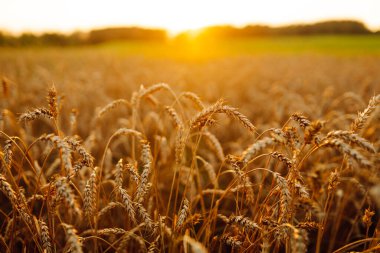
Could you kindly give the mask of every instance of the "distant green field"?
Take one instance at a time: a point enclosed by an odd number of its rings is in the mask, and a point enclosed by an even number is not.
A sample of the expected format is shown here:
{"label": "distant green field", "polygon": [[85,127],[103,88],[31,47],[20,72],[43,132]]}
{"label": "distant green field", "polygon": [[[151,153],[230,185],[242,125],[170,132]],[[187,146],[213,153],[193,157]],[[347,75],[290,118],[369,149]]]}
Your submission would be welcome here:
{"label": "distant green field", "polygon": [[269,37],[242,39],[237,39],[211,42],[193,40],[185,41],[169,41],[165,43],[149,42],[115,42],[92,46],[99,49],[112,52],[123,55],[138,55],[158,57],[181,58],[201,58],[218,57],[235,55],[258,54],[273,54],[322,53],[341,55],[380,55],[380,35],[366,35],[364,36],[305,36]]}
{"label": "distant green field", "polygon": [[7,55],[11,55],[15,53],[35,52],[43,54],[54,52],[59,55],[61,51],[70,54],[103,53],[123,57],[135,56],[151,58],[164,58],[186,60],[204,60],[229,56],[262,55],[275,55],[282,54],[286,55],[305,54],[324,54],[340,56],[380,56],[380,35],[364,35],[348,36],[336,35],[334,36],[291,36],[263,37],[240,39],[236,39],[213,41],[186,40],[179,41],[174,39],[166,42],[130,41],[119,41],[87,46],[69,47],[64,48],[54,47],[6,48],[0,48],[0,54]]}

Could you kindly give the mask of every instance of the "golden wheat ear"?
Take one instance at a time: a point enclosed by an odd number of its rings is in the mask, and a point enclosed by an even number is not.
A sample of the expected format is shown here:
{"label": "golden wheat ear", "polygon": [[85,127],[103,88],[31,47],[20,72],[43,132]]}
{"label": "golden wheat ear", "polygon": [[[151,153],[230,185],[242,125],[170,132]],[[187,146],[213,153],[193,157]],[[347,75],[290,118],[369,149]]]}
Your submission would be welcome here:
{"label": "golden wheat ear", "polygon": [[359,112],[357,117],[351,125],[351,130],[355,132],[356,132],[364,127],[364,126],[370,117],[373,112],[379,104],[380,102],[380,94],[377,95],[372,97],[369,102],[368,106],[361,112]]}
{"label": "golden wheat ear", "polygon": [[64,228],[66,235],[66,247],[68,251],[79,253],[83,253],[82,246],[81,238],[78,236],[77,231],[73,226],[65,223],[61,223],[60,225]]}
{"label": "golden wheat ear", "polygon": [[83,207],[85,216],[89,218],[93,216],[96,209],[95,204],[96,206],[96,200],[97,184],[96,182],[97,178],[97,174],[96,174],[98,169],[99,168],[95,167],[92,172],[90,178],[86,183],[85,189],[84,192],[84,201]]}
{"label": "golden wheat ear", "polygon": [[39,108],[31,111],[29,111],[20,115],[19,120],[21,122],[27,122],[35,120],[41,118],[54,119],[54,115],[53,114],[49,109],[43,108]]}

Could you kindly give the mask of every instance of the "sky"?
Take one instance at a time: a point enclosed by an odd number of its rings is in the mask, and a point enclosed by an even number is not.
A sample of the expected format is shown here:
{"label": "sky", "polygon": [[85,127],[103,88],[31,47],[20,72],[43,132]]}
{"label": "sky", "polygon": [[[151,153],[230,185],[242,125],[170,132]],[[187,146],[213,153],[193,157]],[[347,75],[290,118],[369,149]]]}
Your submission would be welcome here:
{"label": "sky", "polygon": [[179,0],[109,0],[105,1],[91,0],[0,0],[0,29],[15,33],[30,32],[57,31],[61,32],[84,31],[94,28],[114,26],[140,26],[156,28],[164,28],[173,34],[190,29],[195,29],[210,25],[227,24],[238,26],[243,26],[247,24],[266,24],[275,26],[294,23],[306,23],[331,19],[352,19],[364,22],[371,29],[380,30],[380,0],[232,0],[228,1],[220,0],[191,0],[187,1]]}

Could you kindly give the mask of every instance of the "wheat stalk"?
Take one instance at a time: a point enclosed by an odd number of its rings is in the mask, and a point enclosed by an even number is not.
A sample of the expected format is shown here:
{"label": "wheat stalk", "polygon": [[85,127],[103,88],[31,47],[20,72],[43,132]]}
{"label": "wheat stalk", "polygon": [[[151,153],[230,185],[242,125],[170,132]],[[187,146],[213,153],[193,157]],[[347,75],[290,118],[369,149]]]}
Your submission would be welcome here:
{"label": "wheat stalk", "polygon": [[140,90],[136,93],[134,93],[131,99],[131,104],[133,109],[136,111],[138,110],[140,106],[140,102],[143,98],[148,96],[162,89],[167,90],[172,93],[171,89],[170,89],[169,85],[168,85],[164,83],[159,83],[146,88],[145,89],[142,85],[140,88]]}
{"label": "wheat stalk", "polygon": [[290,117],[295,121],[304,129],[309,126],[310,126],[311,122],[306,117],[300,113],[295,113]]}
{"label": "wheat stalk", "polygon": [[90,218],[94,213],[96,202],[96,194],[97,190],[96,177],[97,167],[95,167],[92,172],[90,178],[87,182],[85,187],[84,196],[84,210],[85,216],[89,217]]}
{"label": "wheat stalk", "polygon": [[38,108],[32,111],[29,111],[20,115],[19,119],[20,123],[21,121],[26,122],[32,121],[37,119],[40,118],[54,119],[54,117],[53,113],[49,110],[45,108]]}
{"label": "wheat stalk", "polygon": [[273,158],[277,159],[282,162],[286,165],[288,169],[292,168],[293,165],[291,160],[288,158],[283,154],[276,151],[275,152],[271,152],[270,154]]}
{"label": "wheat stalk", "polygon": [[30,215],[26,206],[26,200],[24,195],[20,188],[17,196],[16,193],[12,188],[12,187],[8,182],[4,176],[4,175],[0,174],[0,190],[7,196],[11,203],[14,210],[18,212],[22,218],[28,225],[32,225],[32,219]]}
{"label": "wheat stalk", "polygon": [[307,246],[306,244],[308,240],[307,233],[305,230],[301,229],[293,228],[293,232],[291,236],[291,243],[292,253],[306,253],[307,251]]}
{"label": "wheat stalk", "polygon": [[376,153],[376,150],[374,146],[365,139],[354,133],[350,131],[336,130],[337,131],[332,131],[327,134],[326,136],[327,140],[329,138],[337,138],[342,140],[348,143],[353,143],[366,150],[367,151],[374,153]]}
{"label": "wheat stalk", "polygon": [[125,105],[129,106],[130,105],[128,101],[124,99],[117,99],[108,104],[101,109],[100,110],[98,113],[97,117],[98,119],[100,118],[110,111],[118,107],[118,106]]}
{"label": "wheat stalk", "polygon": [[129,232],[127,232],[122,238],[118,248],[117,247],[116,253],[119,253],[124,252],[124,251],[127,247],[130,239],[132,238],[136,241],[138,245],[138,249],[142,251],[142,252],[146,252],[146,248],[144,239],[141,237],[133,233]]}
{"label": "wheat stalk", "polygon": [[122,187],[123,183],[123,171],[124,167],[123,163],[123,159],[120,159],[117,164],[115,168],[115,179],[116,187]]}
{"label": "wheat stalk", "polygon": [[175,141],[175,157],[176,165],[178,166],[182,163],[184,151],[185,151],[186,143],[188,132],[183,129],[184,128],[179,128],[177,132],[176,138]]}
{"label": "wheat stalk", "polygon": [[255,131],[255,127],[253,125],[246,116],[242,114],[235,108],[225,105],[224,106],[222,101],[218,101],[213,105],[204,109],[195,116],[190,122],[191,129],[192,128],[202,128],[206,125],[209,124],[209,121],[213,115],[214,114],[219,113],[223,113],[234,119],[238,120],[242,125],[250,131],[253,132]]}
{"label": "wheat stalk", "polygon": [[4,155],[3,157],[3,161],[0,173],[5,173],[11,166],[13,154],[12,147],[12,140],[6,140],[5,143],[3,150]]}
{"label": "wheat stalk", "polygon": [[368,106],[365,108],[363,112],[359,112],[357,117],[353,123],[351,125],[351,130],[354,132],[356,132],[364,127],[365,124],[373,112],[379,104],[380,102],[380,94],[377,95],[372,97],[369,102]]}
{"label": "wheat stalk", "polygon": [[70,146],[72,150],[76,151],[82,158],[80,162],[74,166],[74,172],[77,174],[80,169],[84,166],[86,166],[91,168],[93,167],[94,159],[89,152],[87,152],[85,148],[81,145],[81,143],[78,139],[71,137],[66,137],[62,140],[65,141]]}
{"label": "wheat stalk", "polygon": [[61,224],[64,228],[66,233],[66,244],[70,251],[74,253],[81,253],[83,252],[82,247],[81,239],[77,234],[77,230],[71,225],[65,223],[61,223]]}
{"label": "wheat stalk", "polygon": [[161,237],[162,236],[158,235],[153,242],[151,242],[148,248],[148,251],[146,252],[150,253],[154,253],[159,251],[158,246],[159,248],[159,244]]}
{"label": "wheat stalk", "polygon": [[228,219],[229,222],[227,223],[234,223],[239,225],[245,228],[245,229],[255,231],[253,230],[261,229],[258,224],[254,222],[248,218],[243,216],[239,216],[231,215]]}
{"label": "wheat stalk", "polygon": [[9,96],[10,90],[10,83],[9,79],[4,76],[3,76],[1,80],[2,85],[2,89],[4,97],[7,98]]}
{"label": "wheat stalk", "polygon": [[152,163],[152,158],[150,146],[148,142],[144,141],[141,142],[142,147],[141,158],[143,170],[141,176],[141,180],[138,186],[134,200],[135,201],[139,203],[142,203],[146,194],[148,190],[147,185],[148,185],[149,177],[151,171]]}
{"label": "wheat stalk", "polygon": [[16,221],[17,220],[13,217],[14,218],[9,219],[6,225],[4,232],[4,239],[7,241],[10,237],[12,234],[12,230],[15,225]]}
{"label": "wheat stalk", "polygon": [[129,173],[129,174],[133,181],[138,185],[140,184],[141,179],[140,175],[139,175],[136,167],[136,163],[132,164],[133,163],[127,163],[125,166],[125,167]]}
{"label": "wheat stalk", "polygon": [[188,99],[192,102],[197,110],[203,110],[204,108],[203,102],[201,100],[198,95],[192,92],[183,92],[180,96]]}
{"label": "wheat stalk", "polygon": [[47,101],[49,106],[49,110],[51,114],[54,119],[57,119],[58,113],[58,112],[57,93],[54,84],[48,91]]}
{"label": "wheat stalk", "polygon": [[281,212],[279,218],[280,222],[286,222],[288,217],[290,213],[290,204],[292,199],[290,191],[287,180],[278,173],[277,172],[273,172],[273,174],[275,178],[281,193],[280,202],[280,208]]}
{"label": "wheat stalk", "polygon": [[228,245],[234,248],[240,248],[243,244],[244,243],[239,240],[238,239],[238,238],[231,236],[227,234],[225,235],[224,235],[220,238],[222,242],[223,242]]}
{"label": "wheat stalk", "polygon": [[39,223],[40,231],[40,238],[42,242],[42,246],[46,253],[52,253],[53,251],[51,241],[51,239],[48,226],[46,224],[43,220],[39,220],[38,223]]}
{"label": "wheat stalk", "polygon": [[71,154],[72,150],[70,146],[67,141],[61,139],[60,137],[53,134],[48,134],[50,135],[44,135],[39,138],[42,140],[47,140],[53,143],[62,153],[61,158],[62,156],[62,162],[66,171],[66,174],[69,175],[71,170],[72,170],[72,158]]}
{"label": "wheat stalk", "polygon": [[165,109],[168,114],[172,120],[173,124],[174,122],[175,127],[179,129],[183,129],[184,127],[184,125],[180,117],[174,108],[170,107],[171,106],[166,106]]}
{"label": "wheat stalk", "polygon": [[122,199],[122,202],[126,208],[127,211],[130,219],[133,223],[136,223],[135,214],[135,208],[134,208],[132,200],[130,196],[126,190],[121,187],[118,187],[118,190],[120,195]]}
{"label": "wheat stalk", "polygon": [[77,132],[78,124],[78,110],[76,109],[72,109],[70,113],[70,119],[69,117],[70,127],[70,134],[72,135],[76,133]]}
{"label": "wheat stalk", "polygon": [[215,135],[214,135],[208,131],[205,131],[202,133],[205,138],[206,136],[206,143],[215,153],[218,158],[221,162],[224,161],[225,157],[223,149],[221,144]]}
{"label": "wheat stalk", "polygon": [[190,245],[192,252],[197,253],[207,253],[208,251],[204,245],[198,241],[197,241],[189,236],[187,235],[186,234],[183,238],[184,247],[186,248],[186,245]]}
{"label": "wheat stalk", "polygon": [[322,130],[323,124],[321,121],[312,121],[310,125],[306,127],[304,137],[305,144],[310,144],[316,137],[318,133]]}
{"label": "wheat stalk", "polygon": [[198,159],[202,161],[204,165],[204,169],[206,170],[207,174],[211,181],[215,186],[217,189],[218,187],[218,181],[214,167],[208,162],[201,157],[199,156],[197,156],[197,160]]}
{"label": "wheat stalk", "polygon": [[75,199],[75,196],[72,191],[69,185],[66,177],[60,177],[56,179],[54,185],[57,191],[57,195],[55,200],[58,201],[62,199],[63,199],[68,206],[77,213],[79,214],[81,213],[80,209],[79,209]]}
{"label": "wheat stalk", "polygon": [[190,204],[186,197],[184,198],[182,207],[178,215],[178,220],[176,224],[176,229],[178,232],[181,228],[184,222],[188,216],[189,214],[189,204]]}
{"label": "wheat stalk", "polygon": [[337,148],[339,151],[346,154],[350,157],[351,157],[355,160],[360,164],[366,167],[371,167],[372,165],[372,163],[368,160],[360,153],[349,145],[343,142],[342,140],[338,139],[328,139],[324,141],[324,145],[325,145]]}
{"label": "wheat stalk", "polygon": [[175,150],[176,164],[177,166],[181,164],[186,143],[187,134],[185,130],[185,127],[181,119],[178,114],[175,110],[174,108],[167,106],[165,108],[170,117],[171,117],[172,121],[177,129],[177,132],[175,142]]}
{"label": "wheat stalk", "polygon": [[115,132],[111,138],[112,138],[122,135],[132,135],[140,139],[141,137],[142,139],[142,134],[139,132],[135,130],[126,128],[121,128],[119,129]]}
{"label": "wheat stalk", "polygon": [[0,189],[8,198],[13,205],[15,205],[17,200],[16,194],[12,187],[8,182],[4,176],[5,175],[0,174]]}
{"label": "wheat stalk", "polygon": [[150,216],[146,210],[141,203],[135,202],[133,204],[135,208],[136,211],[141,218],[145,225],[148,229],[152,229],[153,227],[153,222]]}
{"label": "wheat stalk", "polygon": [[99,211],[98,216],[99,218],[103,216],[111,210],[117,207],[122,207],[120,208],[126,209],[125,205],[119,202],[109,202],[106,206]]}
{"label": "wheat stalk", "polygon": [[276,141],[272,138],[270,137],[266,137],[254,143],[245,150],[242,155],[240,159],[240,160],[243,164],[244,165],[248,163],[257,153],[269,146],[274,144],[275,142]]}
{"label": "wheat stalk", "polygon": [[95,229],[90,229],[85,231],[81,233],[81,236],[83,236],[91,234],[96,234],[100,236],[105,235],[123,235],[127,233],[127,231],[121,228],[113,227],[112,228],[108,228],[100,229],[96,231]]}

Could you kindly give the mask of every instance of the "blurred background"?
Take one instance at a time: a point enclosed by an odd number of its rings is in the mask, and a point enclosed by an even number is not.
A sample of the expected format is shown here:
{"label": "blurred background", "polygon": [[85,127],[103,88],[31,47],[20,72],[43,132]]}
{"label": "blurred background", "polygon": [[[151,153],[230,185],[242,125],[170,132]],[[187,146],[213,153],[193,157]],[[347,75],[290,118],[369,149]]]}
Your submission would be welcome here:
{"label": "blurred background", "polygon": [[359,53],[371,54],[379,52],[379,44],[380,18],[378,14],[380,3],[372,0],[356,1],[328,0],[308,1],[297,0],[283,1],[248,1],[244,0],[234,1],[180,1],[166,0],[159,3],[145,0],[136,3],[114,0],[105,2],[101,1],[54,1],[40,0],[31,2],[18,0],[12,1],[1,0],[0,4],[1,8],[0,23],[0,47],[69,47],[88,46],[110,50],[117,53],[173,58],[201,58],[218,57],[231,54],[236,55],[275,52],[297,52]]}
{"label": "blurred background", "polygon": [[[319,107],[321,100],[332,101],[348,94],[356,94],[362,102],[346,109],[355,114],[370,97],[379,92],[380,40],[380,2],[371,0],[351,1],[333,0],[245,1],[178,1],[170,0],[155,2],[146,0],[135,2],[113,0],[107,1],[22,1],[18,0],[8,1],[0,0],[0,74],[5,84],[19,92],[17,102],[10,109],[18,113],[44,101],[44,96],[37,97],[31,94],[41,93],[53,84],[66,96],[66,104],[82,112],[81,118],[85,123],[92,117],[94,108],[118,98],[128,98],[141,85],[148,86],[160,82],[168,83],[177,91],[190,90],[200,94],[201,98],[211,102],[222,97],[232,104],[241,108],[251,119],[268,124],[280,124],[295,111],[302,111],[322,116],[324,108]],[[350,103],[358,100],[342,99],[343,103]],[[90,104],[86,99],[89,95],[95,99]],[[274,116],[256,118],[257,114]],[[271,107],[266,106],[266,101],[271,101]]]}

